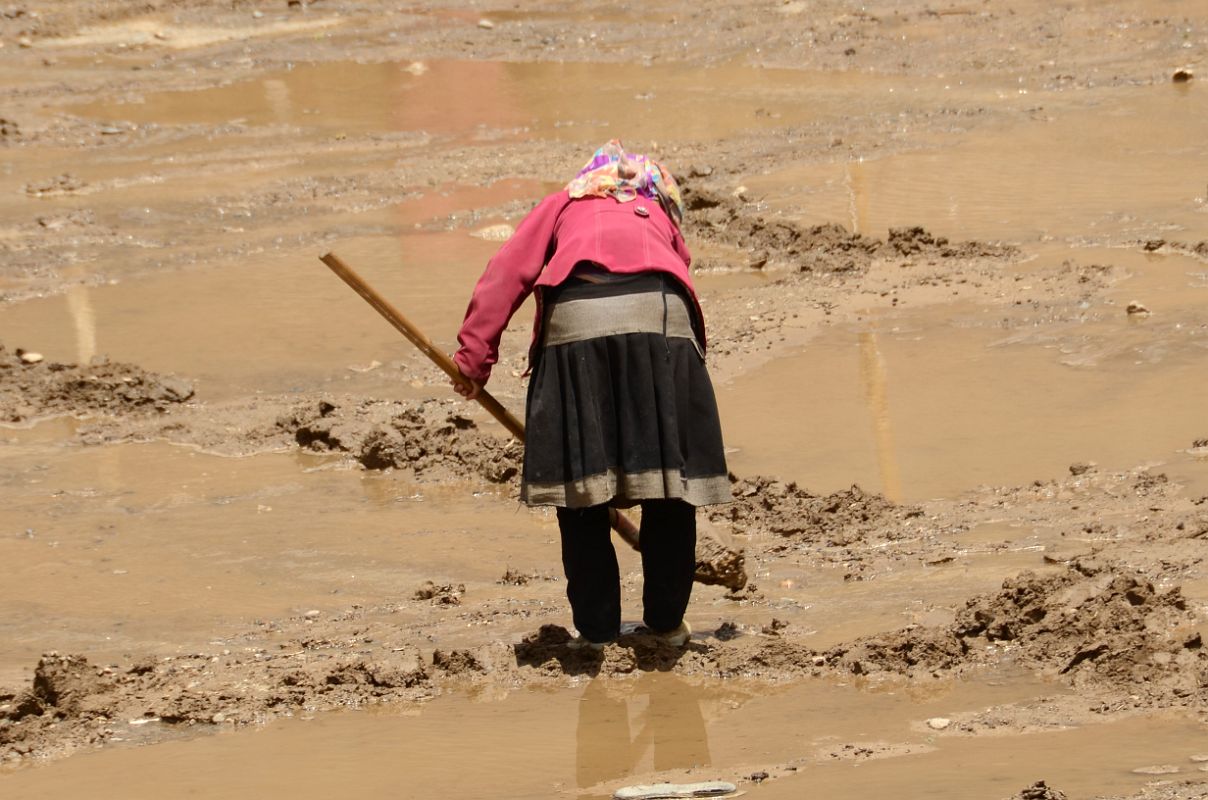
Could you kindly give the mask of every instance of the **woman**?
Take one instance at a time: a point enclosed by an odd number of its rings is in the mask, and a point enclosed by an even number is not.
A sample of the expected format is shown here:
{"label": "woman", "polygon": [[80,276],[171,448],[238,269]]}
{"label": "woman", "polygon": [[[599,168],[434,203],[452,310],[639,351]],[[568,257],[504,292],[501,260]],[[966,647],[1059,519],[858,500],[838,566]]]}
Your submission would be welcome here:
{"label": "woman", "polygon": [[678,226],[684,209],[672,174],[654,160],[626,152],[615,139],[602,147],[563,190],[545,198],[519,225],[513,237],[492,257],[470,300],[454,358],[465,380],[453,385],[464,397],[474,398],[496,364],[501,333],[528,294],[537,291],[537,317],[530,357],[532,377],[528,391],[525,452],[521,498],[529,505],[556,505],[569,598],[580,645],[602,646],[618,637],[621,619],[619,571],[610,535],[608,508],[642,505],[640,536],[644,578],[643,619],[647,627],[673,645],[682,646],[691,634],[683,618],[691,593],[695,566],[696,506],[730,501],[729,481],[713,389],[704,365],[705,327],[689,274],[690,256]]}

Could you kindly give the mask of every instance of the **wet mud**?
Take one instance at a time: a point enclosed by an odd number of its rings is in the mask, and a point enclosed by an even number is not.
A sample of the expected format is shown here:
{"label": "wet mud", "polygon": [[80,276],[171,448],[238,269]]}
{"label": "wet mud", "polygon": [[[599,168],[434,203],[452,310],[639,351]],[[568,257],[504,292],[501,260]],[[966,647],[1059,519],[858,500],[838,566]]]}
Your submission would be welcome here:
{"label": "wet mud", "polygon": [[[818,790],[839,799],[919,785],[974,798],[1183,800],[1205,796],[1204,750],[1187,743],[1208,726],[1208,440],[1202,360],[1208,341],[1208,196],[1185,175],[1208,154],[1201,63],[1208,48],[1208,15],[1190,0],[939,9],[927,4],[654,3],[637,12],[549,3],[531,9],[366,3],[71,0],[0,8],[0,498],[13,510],[0,527],[0,559],[10,579],[1,600],[0,786],[43,797],[138,760],[124,745],[170,748],[185,765],[255,728],[296,736],[285,717],[381,725],[367,705],[443,726],[464,700],[507,731],[507,703],[577,706],[567,783],[532,785],[532,796],[605,797],[622,784],[723,778],[767,799]],[[693,252],[732,470],[733,502],[702,511],[690,642],[677,649],[639,627],[640,563],[620,547],[626,626],[601,650],[574,647],[551,514],[515,502],[523,448],[480,409],[451,398],[445,379],[321,270],[317,252],[340,251],[447,348],[481,265],[541,194],[612,135],[658,155],[683,177],[686,237]],[[523,406],[530,309],[510,325],[491,389],[513,411]],[[497,796],[497,772],[468,770],[467,797]],[[587,757],[624,722],[623,746],[598,770]],[[1052,759],[1058,741],[1083,744],[1087,773]],[[1023,759],[1005,780],[1002,753]],[[551,731],[571,717],[549,710]]]}

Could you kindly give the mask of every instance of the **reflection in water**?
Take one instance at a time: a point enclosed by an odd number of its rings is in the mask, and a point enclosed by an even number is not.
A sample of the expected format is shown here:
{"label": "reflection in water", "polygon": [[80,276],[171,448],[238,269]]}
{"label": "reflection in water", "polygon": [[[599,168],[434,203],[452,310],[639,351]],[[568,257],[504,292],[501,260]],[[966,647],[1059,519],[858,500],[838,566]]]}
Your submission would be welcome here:
{"label": "reflection in water", "polygon": [[96,354],[96,321],[89,288],[79,283],[66,289],[66,299],[69,313],[72,319],[76,335],[76,358],[78,364],[88,364]]}
{"label": "reflection in water", "polygon": [[859,341],[861,364],[861,377],[864,384],[864,393],[872,420],[882,487],[887,498],[893,501],[900,501],[903,495],[899,470],[895,450],[888,404],[886,370],[884,359],[878,347],[875,332],[867,331],[859,334]]}
{"label": "reflection in water", "polygon": [[867,230],[869,215],[869,200],[864,160],[862,157],[853,161],[847,162],[845,175],[849,193],[850,206],[849,211],[852,232],[856,234],[862,234]]}
{"label": "reflection in water", "polygon": [[282,79],[266,79],[263,83],[265,101],[275,117],[277,122],[286,123],[292,118],[293,112],[290,90],[288,86]]}
{"label": "reflection in water", "polygon": [[[586,788],[644,771],[638,768],[649,752],[655,773],[678,770],[710,764],[707,731],[698,695],[682,680],[670,675],[643,675],[631,692],[617,696],[611,695],[604,680],[594,680],[587,685],[580,702],[576,736],[576,777],[579,788]],[[638,713],[633,728],[630,719],[630,706],[644,695],[649,699],[645,709]]]}

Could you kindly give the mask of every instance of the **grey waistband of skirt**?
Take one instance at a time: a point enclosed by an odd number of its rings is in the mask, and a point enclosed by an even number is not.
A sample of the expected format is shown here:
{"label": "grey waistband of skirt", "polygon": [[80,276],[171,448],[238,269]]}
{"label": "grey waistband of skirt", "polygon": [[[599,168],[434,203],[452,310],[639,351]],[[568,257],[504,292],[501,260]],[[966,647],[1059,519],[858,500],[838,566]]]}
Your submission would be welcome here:
{"label": "grey waistband of skirt", "polygon": [[658,290],[585,299],[574,299],[555,302],[547,311],[543,340],[546,347],[605,336],[634,333],[657,333],[672,337],[696,340],[691,321],[691,314],[686,299],[677,292]]}

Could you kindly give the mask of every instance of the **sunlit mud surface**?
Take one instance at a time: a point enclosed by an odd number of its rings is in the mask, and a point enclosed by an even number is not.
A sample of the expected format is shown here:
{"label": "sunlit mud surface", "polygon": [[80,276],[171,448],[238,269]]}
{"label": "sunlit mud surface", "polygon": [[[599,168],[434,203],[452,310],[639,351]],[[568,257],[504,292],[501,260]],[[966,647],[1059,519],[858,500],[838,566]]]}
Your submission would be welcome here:
{"label": "sunlit mud surface", "polygon": [[[1208,186],[1199,167],[1208,157],[1208,9],[1192,0],[990,6],[656,2],[637,8],[404,6],[348,0],[293,3],[28,1],[0,14],[0,796],[251,797],[608,797],[620,785],[727,779],[753,797],[1183,800],[1208,796],[1208,422]],[[446,379],[317,260],[334,250],[447,350],[475,279],[533,202],[563,183],[609,137],[657,154],[680,176],[737,501],[700,513],[702,539],[745,556],[750,582],[739,591],[698,584],[688,614],[693,640],[680,652],[641,632],[639,556],[621,551],[625,634],[599,654],[572,650],[554,515],[515,502],[520,449],[482,410],[451,399]],[[513,411],[523,409],[531,302],[512,321],[490,389]]]}

